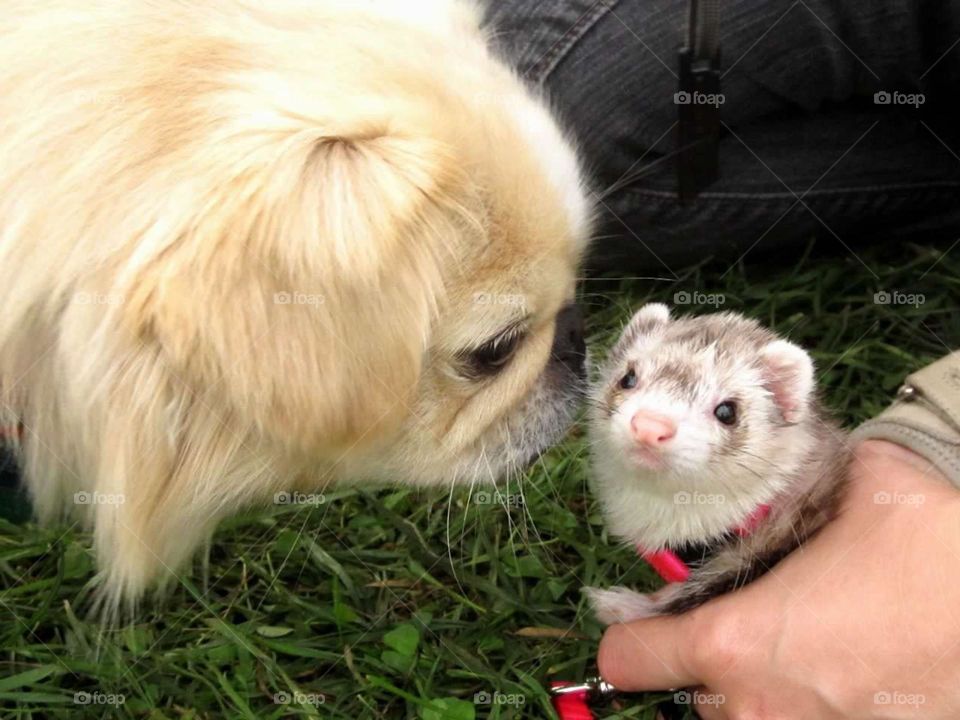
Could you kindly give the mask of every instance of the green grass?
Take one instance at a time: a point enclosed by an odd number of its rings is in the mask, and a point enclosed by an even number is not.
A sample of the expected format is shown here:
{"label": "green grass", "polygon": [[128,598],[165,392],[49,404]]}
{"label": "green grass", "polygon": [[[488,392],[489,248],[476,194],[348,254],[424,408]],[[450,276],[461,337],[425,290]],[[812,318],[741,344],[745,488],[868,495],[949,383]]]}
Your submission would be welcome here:
{"label": "green grass", "polygon": [[[576,427],[565,442],[542,458],[523,480],[502,488],[503,505],[460,489],[450,494],[400,489],[335,491],[316,507],[282,507],[233,519],[218,531],[208,559],[207,588],[199,565],[161,606],[146,609],[132,626],[105,633],[87,618],[93,565],[88,536],[75,527],[40,528],[33,525],[0,524],[0,717],[274,718],[296,716],[334,718],[498,718],[551,716],[543,684],[551,678],[580,678],[591,672],[601,628],[589,617],[578,590],[584,585],[657,586],[653,574],[608,536],[587,484],[588,470],[583,427]],[[671,302],[678,291],[724,294],[723,308],[747,312],[813,350],[827,402],[848,425],[880,412],[905,374],[960,344],[960,246],[944,256],[941,248],[905,246],[857,250],[863,264],[848,253],[821,257],[812,252],[782,263],[689,268],[679,279],[637,281],[587,280],[582,288],[595,348],[609,343],[633,308],[651,298]],[[650,719],[660,694],[629,698],[610,716]],[[925,303],[915,307],[874,304],[873,293],[882,289],[925,294]],[[124,695],[123,705],[77,705],[77,692]],[[524,704],[475,705],[476,693],[486,693]],[[301,694],[299,703],[275,704],[278,693]]]}

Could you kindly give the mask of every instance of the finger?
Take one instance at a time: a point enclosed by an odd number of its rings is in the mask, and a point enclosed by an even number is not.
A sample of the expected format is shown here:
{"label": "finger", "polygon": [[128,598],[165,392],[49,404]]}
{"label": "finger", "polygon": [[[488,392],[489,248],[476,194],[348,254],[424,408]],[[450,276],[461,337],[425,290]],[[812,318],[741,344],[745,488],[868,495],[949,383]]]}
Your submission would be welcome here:
{"label": "finger", "polygon": [[688,717],[691,711],[700,720],[724,720],[727,716],[721,702],[716,699],[722,697],[708,691],[703,687],[688,688],[675,692],[671,699],[661,704],[658,709],[663,720],[682,720]]}
{"label": "finger", "polygon": [[678,688],[701,685],[701,679],[695,676],[686,660],[686,649],[690,647],[692,638],[692,623],[689,615],[650,618],[625,624],[611,625],[604,634],[598,650],[598,666],[601,676],[608,682],[623,691],[645,691]]}
{"label": "finger", "polygon": [[722,707],[710,705],[695,705],[694,708],[695,717],[699,718],[699,720],[727,720],[728,716],[723,710]]}

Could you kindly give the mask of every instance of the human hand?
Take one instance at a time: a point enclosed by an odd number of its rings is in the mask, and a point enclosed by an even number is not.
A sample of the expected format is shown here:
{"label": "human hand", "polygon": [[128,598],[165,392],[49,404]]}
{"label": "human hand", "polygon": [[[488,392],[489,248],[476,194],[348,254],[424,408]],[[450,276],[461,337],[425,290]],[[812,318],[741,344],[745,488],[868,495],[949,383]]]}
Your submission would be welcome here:
{"label": "human hand", "polygon": [[686,687],[699,690],[694,696],[697,713],[705,720],[876,718],[960,718],[960,567],[960,493],[929,463],[902,447],[882,441],[866,441],[857,448],[850,469],[850,486],[841,514],[810,541],[749,587],[716,599],[684,615],[648,619],[607,628],[597,655],[601,675],[620,690],[633,691]]}

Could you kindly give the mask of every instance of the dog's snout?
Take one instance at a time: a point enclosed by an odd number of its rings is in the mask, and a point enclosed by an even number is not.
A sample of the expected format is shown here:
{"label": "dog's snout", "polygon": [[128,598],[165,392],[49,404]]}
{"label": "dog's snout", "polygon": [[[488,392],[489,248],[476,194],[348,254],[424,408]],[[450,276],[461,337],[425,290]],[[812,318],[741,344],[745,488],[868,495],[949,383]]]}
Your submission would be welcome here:
{"label": "dog's snout", "polygon": [[553,360],[562,364],[581,379],[586,377],[586,347],[584,337],[584,328],[583,317],[579,307],[573,303],[562,309],[557,317],[555,335],[551,355]]}

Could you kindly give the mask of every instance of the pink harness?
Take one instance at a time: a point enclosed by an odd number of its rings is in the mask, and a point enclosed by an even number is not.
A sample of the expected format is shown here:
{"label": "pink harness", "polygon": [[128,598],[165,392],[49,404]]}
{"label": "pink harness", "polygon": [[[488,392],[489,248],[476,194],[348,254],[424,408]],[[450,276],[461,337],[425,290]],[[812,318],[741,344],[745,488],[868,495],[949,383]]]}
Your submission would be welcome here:
{"label": "pink harness", "polygon": [[[689,578],[690,570],[688,566],[674,551],[667,549],[656,551],[647,551],[638,545],[637,552],[660,576],[664,580],[669,583],[684,582]],[[771,509],[769,505],[762,504],[740,525],[734,529],[734,533],[740,537],[748,537],[769,514]]]}

